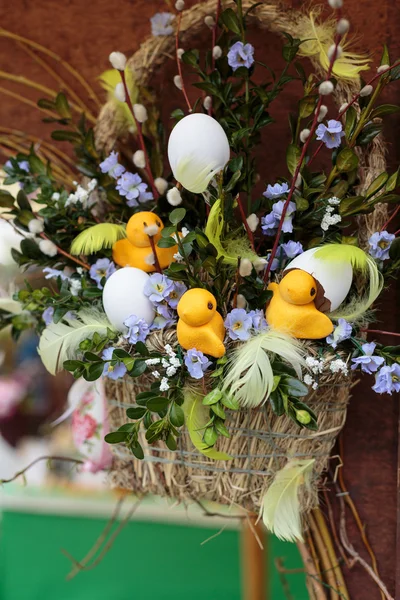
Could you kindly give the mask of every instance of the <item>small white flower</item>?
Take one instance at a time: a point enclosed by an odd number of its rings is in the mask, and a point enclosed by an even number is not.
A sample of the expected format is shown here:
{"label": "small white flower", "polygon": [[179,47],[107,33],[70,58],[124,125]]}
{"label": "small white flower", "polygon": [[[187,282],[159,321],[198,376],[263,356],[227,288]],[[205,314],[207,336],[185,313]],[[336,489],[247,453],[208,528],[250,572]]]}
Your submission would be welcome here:
{"label": "small white flower", "polygon": [[309,137],[311,132],[310,133],[310,129],[306,128],[305,128],[300,132],[299,139],[300,137],[300,142],[304,144]]}
{"label": "small white flower", "polygon": [[334,86],[332,82],[330,81],[323,81],[319,86],[319,94],[322,95],[329,95],[333,92],[334,88]]}
{"label": "small white flower", "polygon": [[147,265],[152,266],[155,264],[155,257],[153,252],[150,252],[149,254],[145,256],[144,260]]}
{"label": "small white flower", "polygon": [[328,0],[328,3],[331,8],[336,9],[342,8],[343,4],[343,0]]}
{"label": "small white flower", "polygon": [[203,105],[204,109],[208,111],[212,106],[212,97],[210,96],[206,96],[203,101]]}
{"label": "small white flower", "polygon": [[267,260],[263,258],[259,257],[253,261],[253,265],[256,271],[259,272],[264,270],[264,269],[267,264]]}
{"label": "small white flower", "polygon": [[[327,106],[322,104],[320,107],[317,119],[318,122],[322,122],[326,116],[328,112],[328,108]],[[316,110],[315,113],[313,114],[316,114]]]}
{"label": "small white flower", "polygon": [[306,358],[306,363],[308,368],[315,374],[319,374],[323,372],[325,362],[323,358],[319,359],[310,356]]}
{"label": "small white flower", "polygon": [[56,256],[57,254],[57,247],[54,243],[49,240],[45,239],[41,239],[39,243],[39,248],[41,252],[47,256],[52,257]]}
{"label": "small white flower", "polygon": [[170,366],[166,369],[166,373],[167,377],[172,377],[176,374],[177,370],[175,367],[171,366]]}
{"label": "small white flower", "polygon": [[211,29],[215,27],[215,21],[213,16],[209,15],[207,15],[204,19],[204,23]]}
{"label": "small white flower", "polygon": [[166,377],[163,377],[160,384],[160,392],[163,392],[168,390],[170,386],[169,387],[168,381]]}
{"label": "small white flower", "polygon": [[159,358],[152,358],[145,360],[146,365],[151,366],[155,365],[160,363],[161,359]]}
{"label": "small white flower", "polygon": [[33,234],[38,234],[43,232],[44,228],[43,221],[39,219],[33,219],[29,222],[28,227],[29,231]]}
{"label": "small white flower", "polygon": [[170,344],[166,344],[164,347],[164,349],[167,355],[171,358],[175,358],[176,356],[176,354],[172,348]]}
{"label": "small white flower", "polygon": [[321,230],[322,228],[325,232],[326,231],[332,226],[337,224],[341,222],[342,218],[339,214],[332,215],[327,211],[324,216],[321,222]]}
{"label": "small white flower", "polygon": [[97,181],[94,177],[93,180],[92,178],[88,184],[87,188],[89,192],[92,192],[97,186]]}
{"label": "small white flower", "polygon": [[168,182],[162,177],[157,177],[154,182],[156,188],[160,195],[164,195],[164,194],[168,188]]}
{"label": "small white flower", "polygon": [[312,385],[312,389],[315,390],[318,388],[318,383],[316,382],[315,381]]}
{"label": "small white flower", "polygon": [[333,206],[338,205],[340,204],[341,200],[338,198],[334,196],[328,199],[328,203]]}
{"label": "small white flower", "polygon": [[115,87],[114,91],[114,95],[117,100],[121,102],[125,102],[126,100],[126,95],[124,86],[122,82],[118,82]]}
{"label": "small white flower", "polygon": [[175,356],[170,358],[170,364],[176,368],[180,368],[182,366],[180,360]]}
{"label": "small white flower", "polygon": [[217,45],[213,47],[212,53],[214,60],[218,60],[222,55],[222,48],[219,46]]}
{"label": "small white flower", "polygon": [[75,278],[70,280],[70,291],[73,296],[78,296],[79,293],[82,287],[82,284],[80,280]]}
{"label": "small white flower", "polygon": [[183,226],[181,230],[182,238],[182,239],[186,237],[190,232],[189,229],[184,226]]}
{"label": "small white flower", "polygon": [[314,381],[313,377],[309,374],[305,374],[303,378],[305,385],[310,386],[314,383]]}
{"label": "small white flower", "polygon": [[144,231],[148,236],[153,237],[158,234],[160,229],[158,225],[154,224],[149,225],[144,227]]}
{"label": "small white flower", "polygon": [[178,74],[174,76],[173,81],[175,86],[180,90],[184,89],[183,88],[183,84],[181,76]]}
{"label": "small white flower", "polygon": [[133,105],[134,115],[136,120],[140,123],[144,123],[148,119],[148,115],[147,110],[145,106],[137,103]]}
{"label": "small white flower", "polygon": [[255,232],[256,231],[260,221],[259,217],[254,213],[253,213],[249,215],[246,220],[249,228],[251,232]]}
{"label": "small white flower", "polygon": [[146,165],[146,163],[145,154],[143,150],[137,150],[133,155],[133,161],[134,165],[138,168],[144,169]]}
{"label": "small white flower", "polygon": [[175,4],[175,9],[178,11],[182,11],[184,9],[185,5],[185,1],[183,0],[177,0]]}
{"label": "small white flower", "polygon": [[181,204],[182,202],[182,197],[177,187],[174,187],[167,191],[167,199],[169,204],[173,206],[177,206]]}
{"label": "small white flower", "polygon": [[382,64],[384,65],[380,65],[377,69],[377,73],[381,73],[387,70],[388,68],[389,70],[390,65],[386,64]]}
{"label": "small white flower", "polygon": [[60,193],[56,192],[54,192],[51,197],[52,200],[56,202],[58,202],[60,198]]}
{"label": "small white flower", "polygon": [[239,273],[241,277],[246,277],[250,275],[251,275],[252,269],[252,264],[250,260],[243,257],[240,261],[239,269]]}
{"label": "small white flower", "polygon": [[155,378],[159,379],[157,378],[160,378],[160,374],[159,371],[156,370],[152,372],[152,374]]}
{"label": "small white flower", "polygon": [[246,309],[247,305],[247,301],[245,297],[241,294],[238,294],[236,300],[236,304],[237,308],[239,308]]}
{"label": "small white flower", "polygon": [[373,86],[368,84],[369,85],[366,85],[361,89],[360,94],[361,97],[366,97],[372,94],[373,90]]}
{"label": "small white flower", "polygon": [[124,71],[126,66],[127,60],[126,56],[123,53],[119,52],[112,52],[109,56],[109,60],[113,68],[114,68],[120,71]]}
{"label": "small white flower", "polygon": [[342,373],[347,376],[348,374],[348,368],[346,363],[341,359],[338,359],[331,362],[329,367],[331,372],[334,373]]}
{"label": "small white flower", "polygon": [[336,46],[336,44],[332,44],[329,48],[327,52],[328,59],[331,61],[332,60],[335,53],[336,51],[335,60],[336,60],[340,58],[343,52],[343,50],[341,46],[340,45]]}
{"label": "small white flower", "polygon": [[178,59],[181,60],[183,55],[185,52],[186,51],[182,48],[178,48],[177,53]]}
{"label": "small white flower", "polygon": [[174,260],[179,263],[182,263],[184,261],[184,257],[179,253],[181,252],[176,252],[173,256]]}
{"label": "small white flower", "polygon": [[343,35],[347,33],[349,31],[350,27],[350,23],[347,19],[343,18],[339,20],[337,24],[336,30],[339,35]]}
{"label": "small white flower", "polygon": [[169,367],[170,366],[170,362],[164,358],[162,358],[161,363],[162,367],[165,369]]}

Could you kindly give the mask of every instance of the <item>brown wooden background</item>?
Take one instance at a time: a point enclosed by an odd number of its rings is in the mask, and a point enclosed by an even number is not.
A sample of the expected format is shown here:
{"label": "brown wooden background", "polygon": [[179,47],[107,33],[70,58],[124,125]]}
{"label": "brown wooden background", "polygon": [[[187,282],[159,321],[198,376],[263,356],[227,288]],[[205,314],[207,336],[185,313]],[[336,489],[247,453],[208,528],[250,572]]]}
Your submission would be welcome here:
{"label": "brown wooden background", "polygon": [[[367,527],[367,532],[377,557],[381,575],[391,594],[395,595],[396,573],[400,562],[397,512],[398,498],[397,476],[398,468],[398,430],[399,420],[398,397],[377,396],[370,389],[372,379],[365,379],[355,390],[343,436],[344,452],[344,475],[352,496]],[[164,0],[65,0],[61,2],[54,0],[15,0],[0,5],[0,21],[1,27],[37,41],[56,52],[73,65],[92,83],[96,86],[96,76],[109,67],[108,54],[113,50],[121,50],[130,56],[150,32],[149,17],[159,10],[167,10]],[[368,48],[374,58],[373,67],[378,64],[382,44],[387,41],[393,60],[400,56],[400,3],[392,0],[345,0],[345,15],[351,20],[352,30],[359,33],[361,47]],[[260,156],[260,170],[264,181],[272,182],[275,175],[284,173],[284,161],[277,159],[279,155],[284,156],[284,147],[287,141],[286,115],[281,125],[267,130]],[[0,38],[0,69],[29,77],[57,90],[57,85],[13,43]],[[38,113],[0,94],[0,126],[12,127],[46,138],[45,130]],[[357,600],[379,600],[380,595],[375,585],[360,567],[354,566],[347,578],[351,597]],[[171,90],[170,78],[176,72],[173,64],[160,78],[157,84],[165,116],[173,106],[185,106],[177,90]],[[274,67],[280,62],[280,40],[271,35],[256,36],[256,48],[262,60]],[[393,291],[385,296],[379,318],[383,329],[395,330],[399,294]],[[389,151],[389,165],[392,171],[400,161],[399,118],[392,117],[386,133]],[[285,94],[273,112],[273,116],[279,118],[279,114],[295,104],[294,96]],[[358,531],[348,518],[350,538],[356,549],[364,554]],[[387,94],[386,101],[395,103],[400,101],[399,83]],[[0,85],[21,91],[34,100],[38,95],[0,81]],[[286,4],[297,8],[305,3],[298,0]],[[400,599],[400,571],[397,575],[397,594]],[[187,0],[187,5],[192,5],[195,0]],[[388,343],[395,343],[390,339],[384,339]]]}

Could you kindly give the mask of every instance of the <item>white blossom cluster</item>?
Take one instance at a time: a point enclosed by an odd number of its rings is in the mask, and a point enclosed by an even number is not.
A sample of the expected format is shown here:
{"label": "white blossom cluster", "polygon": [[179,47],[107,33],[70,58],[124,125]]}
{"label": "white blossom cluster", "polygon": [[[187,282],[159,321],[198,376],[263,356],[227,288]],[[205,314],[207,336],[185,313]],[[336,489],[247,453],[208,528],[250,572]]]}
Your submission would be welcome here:
{"label": "white blossom cluster", "polygon": [[341,373],[345,375],[346,377],[348,374],[348,367],[346,363],[341,359],[337,359],[335,360],[330,362],[329,368],[332,373]]}
{"label": "white blossom cluster", "polygon": [[342,219],[338,213],[334,214],[335,209],[340,203],[340,199],[336,197],[333,197],[328,200],[328,205],[325,213],[322,219],[321,223],[321,227],[324,231],[328,230],[330,226],[338,224]]}
{"label": "white blossom cluster", "polygon": [[322,358],[319,359],[312,356],[308,356],[305,360],[306,363],[308,367],[312,373],[317,374],[318,374],[322,373],[325,365],[325,360]]}
{"label": "white blossom cluster", "polygon": [[314,390],[318,388],[318,384],[316,380],[309,374],[306,374],[303,379],[303,380],[306,385],[311,386]]}
{"label": "white blossom cluster", "polygon": [[312,387],[314,390],[318,388],[318,376],[323,373],[324,369],[328,369],[332,373],[341,373],[346,376],[348,375],[348,366],[342,359],[338,359],[328,362],[321,358],[316,358],[312,356],[308,356],[305,360],[307,366],[313,375],[308,373],[304,376],[303,380],[306,385]]}
{"label": "white blossom cluster", "polygon": [[160,365],[165,371],[165,376],[161,377],[161,373],[157,370],[153,370],[152,375],[157,379],[161,378],[160,384],[160,393],[168,390],[170,386],[169,385],[168,378],[173,377],[177,373],[178,369],[182,367],[180,360],[172,348],[168,343],[164,348],[168,358],[150,358],[145,361],[147,366],[151,366]]}
{"label": "white blossom cluster", "polygon": [[66,207],[72,205],[76,204],[77,202],[81,202],[84,208],[90,207],[89,200],[90,195],[97,186],[97,179],[92,179],[88,184],[86,190],[82,185],[77,184],[77,188],[75,192],[70,194],[67,199],[65,205]]}

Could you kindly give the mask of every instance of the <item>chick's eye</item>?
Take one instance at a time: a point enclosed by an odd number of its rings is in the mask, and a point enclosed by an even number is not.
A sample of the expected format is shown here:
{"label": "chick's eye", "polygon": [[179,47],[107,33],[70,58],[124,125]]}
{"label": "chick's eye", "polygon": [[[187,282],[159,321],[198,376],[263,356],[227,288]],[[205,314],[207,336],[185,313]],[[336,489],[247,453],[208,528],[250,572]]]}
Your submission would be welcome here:
{"label": "chick's eye", "polygon": [[160,221],[156,221],[156,224],[159,228],[161,225]]}
{"label": "chick's eye", "polygon": [[207,304],[209,310],[212,310],[214,307],[212,302],[209,302],[208,305]]}
{"label": "chick's eye", "polygon": [[310,295],[313,296],[316,294],[316,291],[314,287],[312,287],[310,291]]}
{"label": "chick's eye", "polygon": [[145,222],[143,222],[144,227],[147,227],[147,223]]}

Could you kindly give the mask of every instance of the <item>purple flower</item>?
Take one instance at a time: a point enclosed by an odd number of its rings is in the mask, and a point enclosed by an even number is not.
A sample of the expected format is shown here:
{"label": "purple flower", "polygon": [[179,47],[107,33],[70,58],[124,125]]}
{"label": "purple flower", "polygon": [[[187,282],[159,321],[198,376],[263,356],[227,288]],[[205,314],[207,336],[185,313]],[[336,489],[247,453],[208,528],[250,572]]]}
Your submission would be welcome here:
{"label": "purple flower", "polygon": [[250,329],[252,328],[253,324],[252,316],[243,309],[234,308],[230,313],[228,313],[224,323],[228,331],[228,336],[233,340],[238,340],[245,341],[249,339],[251,335]]}
{"label": "purple flower", "polygon": [[352,327],[344,318],[338,318],[338,324],[335,328],[332,334],[326,338],[327,343],[331,345],[333,348],[337,348],[337,344],[347,339],[351,336],[352,331]]}
{"label": "purple flower", "polygon": [[141,178],[137,173],[133,174],[134,173],[125,172],[117,181],[116,189],[121,196],[125,196],[127,200],[127,205],[130,207],[137,207],[139,204],[147,201],[153,199],[153,194],[147,191],[147,184],[143,182]]}
{"label": "purple flower", "polygon": [[279,222],[278,223],[275,217],[275,216],[272,212],[261,218],[261,228],[264,235],[273,235],[276,233]]}
{"label": "purple flower", "polygon": [[381,394],[386,393],[391,395],[393,391],[398,392],[400,391],[400,366],[398,363],[394,363],[390,366],[385,366],[380,369],[376,376],[375,385],[371,388],[376,392]]}
{"label": "purple flower", "polygon": [[[284,253],[282,246],[281,244],[277,249],[273,260],[271,266],[271,271],[275,271],[283,265],[284,259],[285,258]],[[270,254],[269,253],[266,258],[268,262],[270,258]]]}
{"label": "purple flower", "polygon": [[151,29],[152,35],[157,36],[167,36],[173,33],[172,21],[174,20],[174,14],[166,12],[159,12],[154,15],[150,20],[151,24]]}
{"label": "purple flower", "polygon": [[187,291],[187,287],[181,282],[173,282],[173,287],[171,291],[169,292],[167,300],[169,307],[176,309],[179,301],[184,293]]}
{"label": "purple flower", "polygon": [[[267,215],[261,219],[263,233],[267,235],[275,233],[280,221],[285,203],[285,201],[281,200],[273,204],[272,208],[272,212]],[[296,204],[290,201],[288,206],[283,223],[282,232],[286,233],[290,233],[293,231],[292,216],[296,209]]]}
{"label": "purple flower", "polygon": [[44,310],[42,314],[42,318],[46,325],[46,326],[50,325],[53,321],[54,309],[54,307],[50,306]]}
{"label": "purple flower", "polygon": [[289,187],[287,183],[282,184],[277,183],[272,186],[269,183],[266,190],[263,194],[266,198],[271,199],[277,198],[285,194],[289,191]]}
{"label": "purple flower", "polygon": [[317,128],[316,131],[317,140],[323,141],[323,142],[328,149],[331,149],[339,147],[341,143],[341,139],[345,134],[342,130],[342,123],[338,121],[332,119],[328,121],[328,126],[321,123]]}
{"label": "purple flower", "polygon": [[63,271],[57,269],[49,268],[51,267],[47,267],[43,269],[43,273],[45,274],[45,279],[49,279],[61,277],[62,282],[63,281],[67,280],[71,277],[69,275]]}
{"label": "purple flower", "polygon": [[149,298],[152,303],[156,305],[168,299],[170,294],[174,289],[174,282],[168,278],[164,275],[159,273],[152,273],[147,281],[143,290],[145,295]]}
{"label": "purple flower", "polygon": [[118,179],[125,171],[125,167],[124,167],[118,163],[118,152],[112,151],[108,157],[102,162],[101,162],[99,166],[102,172],[103,173],[107,173],[111,178]]}
{"label": "purple flower", "polygon": [[287,241],[289,242],[284,243],[280,246],[283,250],[287,258],[292,259],[298,255],[304,252],[302,244],[300,242],[296,242],[292,240]]}
{"label": "purple flower", "polygon": [[23,161],[18,162],[18,165],[20,169],[28,173],[30,172],[30,166],[28,161],[25,160]]}
{"label": "purple flower", "polygon": [[103,373],[102,375],[111,379],[116,380],[123,377],[127,371],[125,364],[120,362],[121,361],[116,360],[113,366],[111,362],[113,353],[115,349],[114,347],[109,347],[102,352],[102,358],[107,361],[104,365]]}
{"label": "purple flower", "polygon": [[198,379],[202,379],[204,374],[207,369],[212,363],[202,352],[197,350],[193,348],[187,351],[184,361],[189,373],[193,378]]}
{"label": "purple flower", "polygon": [[373,353],[375,349],[376,345],[374,342],[369,343],[362,344],[362,349],[365,355],[352,359],[353,364],[351,368],[353,371],[361,364],[361,370],[366,373],[371,374],[377,371],[380,366],[384,363],[384,358],[379,356],[374,356]]}
{"label": "purple flower", "polygon": [[12,169],[13,167],[11,161],[12,160],[7,160],[5,164],[4,163],[4,167],[9,168],[7,169]]}
{"label": "purple flower", "polygon": [[152,330],[157,329],[161,329],[172,326],[176,321],[176,312],[174,311],[164,304],[158,304],[157,307],[156,315],[151,327]]}
{"label": "purple flower", "polygon": [[248,313],[248,316],[250,316],[252,320],[252,326],[255,331],[261,331],[267,328],[268,327],[263,310],[259,309],[260,310],[253,310]]}
{"label": "purple flower", "polygon": [[101,281],[104,276],[107,280],[110,275],[116,271],[115,263],[106,258],[98,259],[91,267],[89,273],[91,278],[96,281],[98,289],[102,289]]}
{"label": "purple flower", "polygon": [[368,242],[370,247],[369,254],[374,258],[382,260],[386,260],[389,259],[389,253],[390,247],[395,238],[395,234],[391,234],[386,231],[382,231],[380,232],[376,232],[369,238]]}
{"label": "purple flower", "polygon": [[250,43],[244,44],[240,41],[239,41],[232,45],[227,55],[228,59],[228,63],[234,71],[240,67],[246,67],[248,70],[254,62],[254,48]]}
{"label": "purple flower", "polygon": [[135,344],[139,341],[144,342],[147,336],[150,332],[150,328],[147,322],[143,319],[139,318],[135,315],[131,315],[124,321],[124,325],[128,328],[128,332],[123,337],[128,340],[128,343]]}

